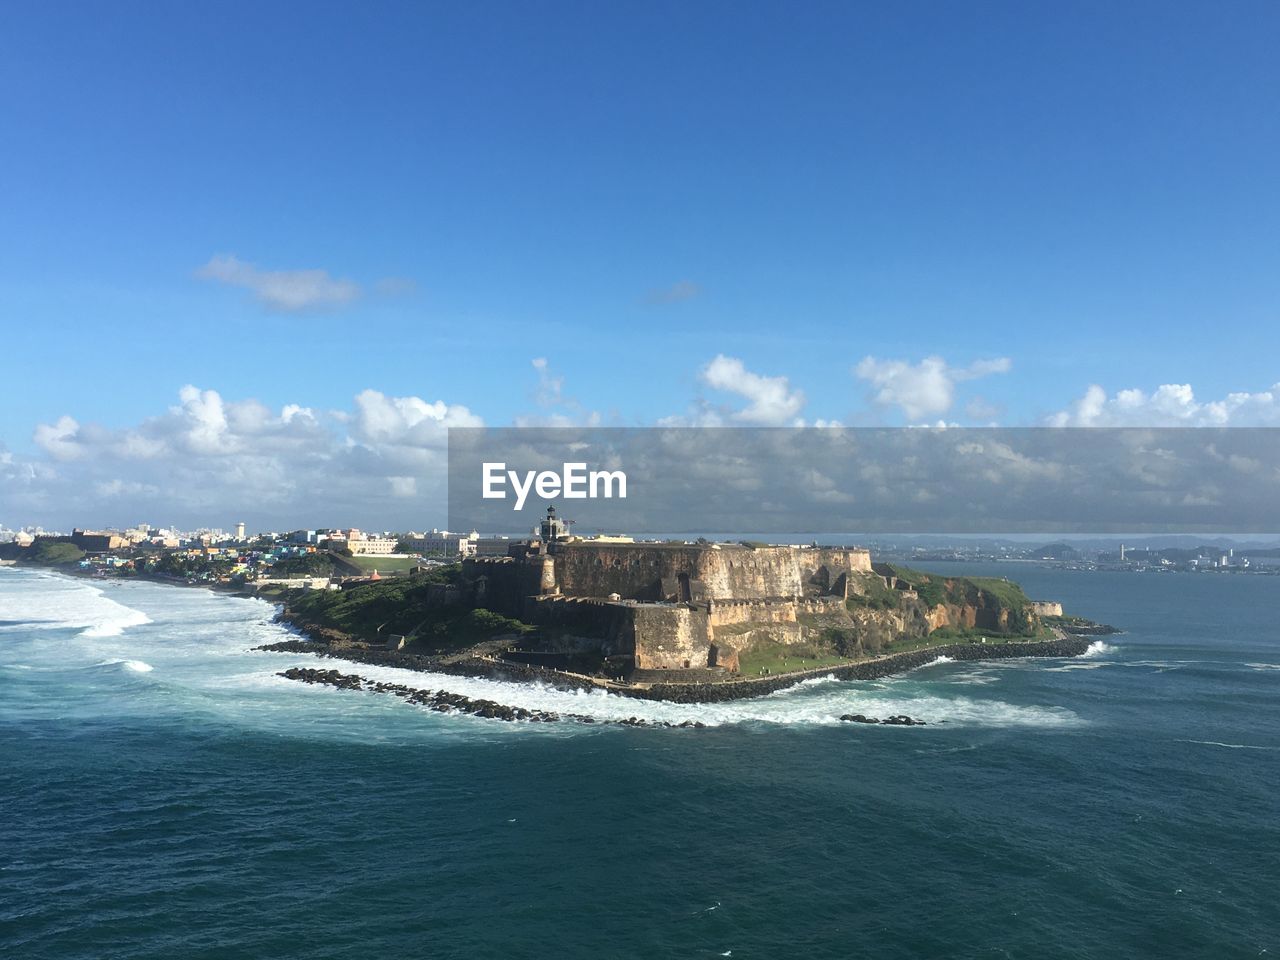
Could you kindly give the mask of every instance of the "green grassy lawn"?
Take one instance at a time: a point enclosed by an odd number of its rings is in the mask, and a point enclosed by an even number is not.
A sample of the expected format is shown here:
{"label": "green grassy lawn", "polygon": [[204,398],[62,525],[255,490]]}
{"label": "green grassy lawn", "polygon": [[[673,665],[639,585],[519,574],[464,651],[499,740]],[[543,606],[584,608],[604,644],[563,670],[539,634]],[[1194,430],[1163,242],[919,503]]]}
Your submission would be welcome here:
{"label": "green grassy lawn", "polygon": [[444,567],[428,573],[409,577],[396,577],[360,584],[341,591],[317,591],[293,590],[286,596],[289,609],[304,622],[339,630],[365,640],[377,642],[392,634],[417,635],[419,649],[449,651],[503,634],[521,634],[533,631],[531,626],[484,609],[469,609],[459,606],[441,607],[430,604],[431,583],[447,582],[457,574],[457,568]]}
{"label": "green grassy lawn", "polygon": [[1054,634],[1050,628],[1043,626],[1037,631],[1029,634],[1001,633],[982,628],[965,628],[943,627],[930,634],[928,640],[930,644],[942,644],[975,641],[979,642],[985,637],[987,644],[994,643],[1025,642],[1052,638]]}
{"label": "green grassy lawn", "polygon": [[381,573],[402,572],[416,569],[417,561],[412,558],[398,558],[370,556],[355,556],[348,558],[350,562],[371,573],[375,569]]}
{"label": "green grassy lawn", "polygon": [[808,656],[798,656],[796,647],[782,644],[769,644],[759,646],[739,655],[740,675],[745,678],[755,677],[760,675],[762,669],[767,670],[772,674],[781,674],[846,664],[852,662],[850,659],[833,654],[814,655],[812,651],[804,651]]}

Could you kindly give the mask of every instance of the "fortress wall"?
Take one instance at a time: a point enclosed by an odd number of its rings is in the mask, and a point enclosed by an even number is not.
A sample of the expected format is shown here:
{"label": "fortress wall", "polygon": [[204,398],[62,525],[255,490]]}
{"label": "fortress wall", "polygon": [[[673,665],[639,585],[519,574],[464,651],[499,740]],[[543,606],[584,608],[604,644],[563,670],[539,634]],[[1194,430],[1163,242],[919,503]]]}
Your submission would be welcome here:
{"label": "fortress wall", "polygon": [[517,618],[521,615],[525,597],[539,591],[526,589],[528,572],[524,565],[509,558],[468,558],[463,560],[463,575],[473,591],[472,598],[477,605]]}
{"label": "fortress wall", "polygon": [[717,602],[712,604],[710,619],[713,627],[728,626],[745,623],[795,623],[797,618],[797,604],[792,601],[769,601]]}
{"label": "fortress wall", "polygon": [[[602,642],[602,647],[609,653],[630,653],[634,630],[632,622],[634,608],[605,601],[567,599],[560,597],[537,597],[526,600],[525,620],[546,627],[556,627],[584,638],[595,638]],[[625,649],[617,649],[621,643]]]}
{"label": "fortress wall", "polygon": [[872,572],[870,552],[864,548],[820,547],[799,552],[804,567],[816,569],[820,565],[826,565],[833,568],[837,568],[845,572],[868,573]]}
{"label": "fortress wall", "polygon": [[560,545],[555,554],[555,573],[557,586],[566,595],[591,596],[607,596],[614,592],[626,599],[661,600],[660,585],[662,578],[678,578],[681,574],[696,580],[698,547],[658,547],[648,548],[625,545],[592,545],[575,543]]}
{"label": "fortress wall", "polygon": [[681,577],[702,582],[707,599],[790,597],[820,590],[811,583],[816,576],[832,586],[841,574],[870,571],[870,556],[867,550],[852,548],[746,547],[726,546],[719,549],[698,545],[561,544],[555,554],[555,574],[558,587],[564,594],[604,596],[617,592],[621,597],[642,600],[661,600],[661,580],[678,581]]}
{"label": "fortress wall", "polygon": [[631,635],[635,667],[639,669],[678,669],[707,667],[710,659],[712,633],[709,615],[703,610],[674,605],[670,606],[644,606],[632,608]]}
{"label": "fortress wall", "polygon": [[700,560],[698,578],[704,583],[707,597],[714,599],[784,597],[794,596],[802,592],[799,566],[795,560],[795,550],[788,547],[706,550]]}

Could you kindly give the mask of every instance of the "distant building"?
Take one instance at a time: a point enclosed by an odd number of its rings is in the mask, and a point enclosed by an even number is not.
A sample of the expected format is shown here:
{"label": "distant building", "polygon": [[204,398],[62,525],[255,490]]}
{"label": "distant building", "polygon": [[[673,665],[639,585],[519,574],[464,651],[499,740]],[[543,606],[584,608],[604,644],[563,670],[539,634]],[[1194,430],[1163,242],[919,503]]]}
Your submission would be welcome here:
{"label": "distant building", "polygon": [[75,529],[66,540],[87,553],[102,552],[123,548],[128,545],[129,541],[118,533],[107,531],[88,531]]}
{"label": "distant building", "polygon": [[475,556],[484,557],[504,557],[509,555],[512,544],[521,541],[514,541],[506,537],[491,537],[487,538],[479,537],[474,541],[475,549]]}
{"label": "distant building", "polygon": [[362,556],[366,555],[383,556],[395,554],[398,540],[394,538],[365,536],[359,539],[347,539],[346,548],[353,556]]}
{"label": "distant building", "polygon": [[451,533],[447,531],[434,529],[427,533],[419,534],[411,532],[405,538],[408,549],[413,553],[450,558],[463,558],[477,555],[476,546],[479,535],[474,531],[470,534]]}

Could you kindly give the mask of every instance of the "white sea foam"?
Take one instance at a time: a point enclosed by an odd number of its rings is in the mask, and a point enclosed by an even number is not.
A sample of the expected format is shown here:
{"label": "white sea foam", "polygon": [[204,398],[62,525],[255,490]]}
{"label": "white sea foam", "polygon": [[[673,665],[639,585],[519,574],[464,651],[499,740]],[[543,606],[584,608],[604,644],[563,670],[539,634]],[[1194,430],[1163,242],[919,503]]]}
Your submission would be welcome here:
{"label": "white sea foam", "polygon": [[1105,656],[1117,652],[1117,648],[1101,640],[1096,640],[1089,644],[1085,652],[1079,655],[1084,658]]}
{"label": "white sea foam", "polygon": [[999,677],[989,673],[979,672],[972,673],[960,673],[946,678],[947,684],[967,686],[985,686],[998,682]]}
{"label": "white sea foam", "polygon": [[145,613],[120,603],[104,594],[104,589],[78,579],[40,575],[28,579],[21,589],[13,589],[13,583],[0,596],[0,620],[18,621],[22,630],[37,630],[81,628],[81,636],[92,638],[117,637],[129,628],[152,622]]}
{"label": "white sea foam", "polygon": [[885,683],[882,689],[869,692],[856,682],[811,680],[763,698],[711,704],[683,704],[635,699],[603,691],[563,691],[539,684],[528,684],[418,672],[390,667],[333,664],[341,672],[357,674],[370,680],[398,683],[422,689],[445,690],[475,699],[486,699],[525,709],[584,715],[600,721],[640,718],[652,722],[700,721],[710,727],[736,724],[835,725],[842,714],[859,713],[875,716],[906,714],[933,724],[988,726],[1071,726],[1082,722],[1078,716],[1062,707],[1017,705],[997,700],[936,696],[907,679]]}
{"label": "white sea foam", "polygon": [[1262,745],[1242,744],[1203,740],[1187,739],[1183,739],[1179,738],[1176,742],[1213,746],[1231,749],[1259,750],[1264,751],[1280,751],[1280,747],[1276,746]]}
{"label": "white sea foam", "polygon": [[151,622],[150,618],[140,611],[118,605],[109,600],[107,602],[119,607],[119,611],[112,611],[103,618],[82,631],[81,636],[92,638],[102,638],[120,636],[128,627],[143,625]]}

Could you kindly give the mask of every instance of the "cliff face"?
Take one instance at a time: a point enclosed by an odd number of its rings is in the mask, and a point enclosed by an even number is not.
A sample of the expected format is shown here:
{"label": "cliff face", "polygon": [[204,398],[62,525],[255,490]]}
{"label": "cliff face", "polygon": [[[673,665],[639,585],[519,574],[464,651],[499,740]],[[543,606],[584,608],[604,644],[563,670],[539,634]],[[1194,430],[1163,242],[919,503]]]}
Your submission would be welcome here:
{"label": "cliff face", "polygon": [[1014,623],[1017,618],[1015,611],[1005,607],[976,604],[939,604],[928,611],[930,631],[946,627],[962,629],[984,629],[999,633],[1027,632],[1025,623]]}

